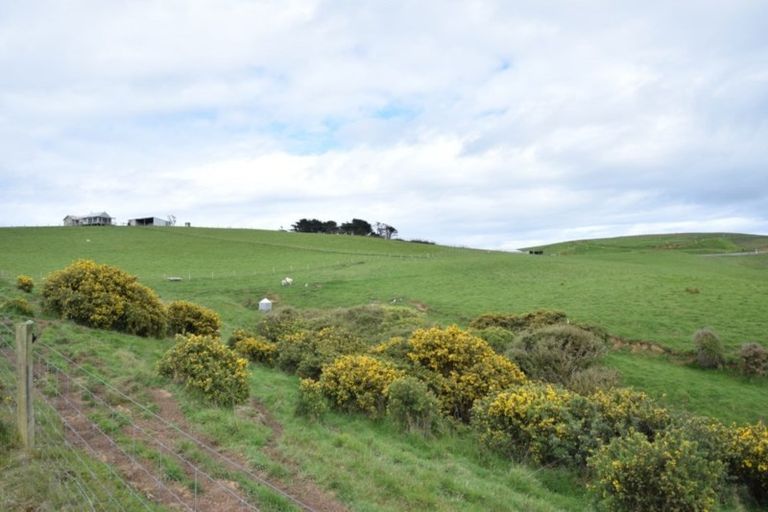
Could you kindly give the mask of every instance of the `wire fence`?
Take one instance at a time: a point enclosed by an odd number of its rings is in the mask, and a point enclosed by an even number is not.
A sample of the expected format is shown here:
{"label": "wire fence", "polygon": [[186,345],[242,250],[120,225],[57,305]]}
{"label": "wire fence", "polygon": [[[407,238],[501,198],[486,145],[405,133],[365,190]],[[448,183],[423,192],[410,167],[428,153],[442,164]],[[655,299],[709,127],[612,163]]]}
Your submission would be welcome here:
{"label": "wire fence", "polygon": [[[39,340],[35,343],[34,386],[37,452],[51,468],[51,475],[62,494],[76,501],[84,510],[159,510],[165,507],[188,511],[208,510],[259,511],[259,497],[265,491],[278,496],[292,508],[309,512],[315,512],[312,507],[274,484],[232,456],[223,452],[122,391],[105,377],[79,363],[57,348]],[[9,321],[0,320],[0,380],[11,393],[15,368],[14,332]],[[182,442],[195,448],[194,456],[184,454]],[[9,415],[13,414],[15,401],[5,400]]]}

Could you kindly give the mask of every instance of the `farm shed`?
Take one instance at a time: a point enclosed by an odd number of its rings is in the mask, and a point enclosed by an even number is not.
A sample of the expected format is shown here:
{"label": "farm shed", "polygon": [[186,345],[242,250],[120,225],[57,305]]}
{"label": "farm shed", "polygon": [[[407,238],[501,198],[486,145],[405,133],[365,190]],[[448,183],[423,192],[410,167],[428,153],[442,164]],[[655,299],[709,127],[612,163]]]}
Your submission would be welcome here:
{"label": "farm shed", "polygon": [[147,217],[143,218],[139,218],[131,219],[127,222],[129,226],[170,226],[171,224],[170,220],[163,219],[156,217]]}
{"label": "farm shed", "polygon": [[112,225],[114,218],[104,211],[100,213],[89,213],[88,215],[82,216],[67,215],[63,220],[65,226],[94,226]]}
{"label": "farm shed", "polygon": [[272,310],[272,302],[267,298],[263,298],[259,303],[259,311],[267,312]]}

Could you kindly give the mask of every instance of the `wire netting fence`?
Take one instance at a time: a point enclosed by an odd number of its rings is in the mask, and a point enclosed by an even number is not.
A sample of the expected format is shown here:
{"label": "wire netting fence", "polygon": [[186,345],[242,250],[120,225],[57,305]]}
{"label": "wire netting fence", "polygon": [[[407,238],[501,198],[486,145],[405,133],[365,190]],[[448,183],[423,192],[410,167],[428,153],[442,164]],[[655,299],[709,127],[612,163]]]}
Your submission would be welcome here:
{"label": "wire netting fence", "polygon": [[[82,364],[50,344],[38,340],[34,345],[34,372],[35,456],[44,462],[61,495],[59,509],[84,510],[154,511],[167,509],[191,511],[216,510],[251,511],[260,509],[259,503],[266,493],[271,495],[270,502],[281,501],[280,510],[315,510],[308,505],[253,470],[243,461],[216,448],[209,442],[159,414],[155,409],[124,392],[107,378]],[[13,325],[7,321],[0,321],[0,380],[8,397],[3,404],[5,417],[13,417],[16,405],[14,399],[15,352]]]}

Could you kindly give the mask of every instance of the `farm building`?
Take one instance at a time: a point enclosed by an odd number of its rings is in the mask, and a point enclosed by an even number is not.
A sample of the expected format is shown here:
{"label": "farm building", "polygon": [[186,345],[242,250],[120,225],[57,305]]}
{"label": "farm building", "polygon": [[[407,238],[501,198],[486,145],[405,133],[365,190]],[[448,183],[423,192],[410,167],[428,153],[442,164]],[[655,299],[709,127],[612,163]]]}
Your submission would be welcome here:
{"label": "farm building", "polygon": [[129,226],[168,226],[172,225],[170,220],[163,219],[156,217],[148,217],[144,218],[129,219],[128,223]]}
{"label": "farm building", "polygon": [[90,213],[85,216],[81,216],[67,215],[63,221],[65,226],[97,226],[112,225],[114,218],[104,211],[100,213]]}

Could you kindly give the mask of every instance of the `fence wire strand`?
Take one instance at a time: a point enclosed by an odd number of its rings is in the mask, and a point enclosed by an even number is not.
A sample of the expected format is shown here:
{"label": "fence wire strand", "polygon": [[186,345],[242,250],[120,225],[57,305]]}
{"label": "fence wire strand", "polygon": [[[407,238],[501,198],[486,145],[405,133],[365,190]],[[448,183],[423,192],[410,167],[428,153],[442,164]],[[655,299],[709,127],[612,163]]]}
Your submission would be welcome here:
{"label": "fence wire strand", "polygon": [[[128,453],[121,447],[106,433],[80,410],[78,406],[58,391],[56,397],[66,402],[74,413],[81,417],[88,423],[89,427],[99,433],[109,443],[126,457],[133,465],[141,470],[149,476],[154,481],[158,488],[166,492],[170,495],[180,504],[188,510],[192,510],[177,494],[160,480],[139,461],[134,457]],[[59,414],[59,417],[63,424],[94,456],[98,458],[99,451],[93,447],[67,419],[64,415]],[[107,464],[106,467],[136,498],[140,500],[145,507],[150,510],[133,489],[114,469],[111,465]],[[56,411],[55,405],[51,403],[44,395],[43,400]]]}
{"label": "fence wire strand", "polygon": [[270,489],[288,500],[307,512],[316,512],[313,508],[258,475],[254,474],[250,469],[212,447],[198,438],[192,435],[129,396],[125,394],[99,375],[85,368],[58,350],[44,343],[38,342],[40,346],[59,356],[76,369],[99,382],[116,394],[175,431],[193,442],[218,458],[226,462],[258,483]]}

